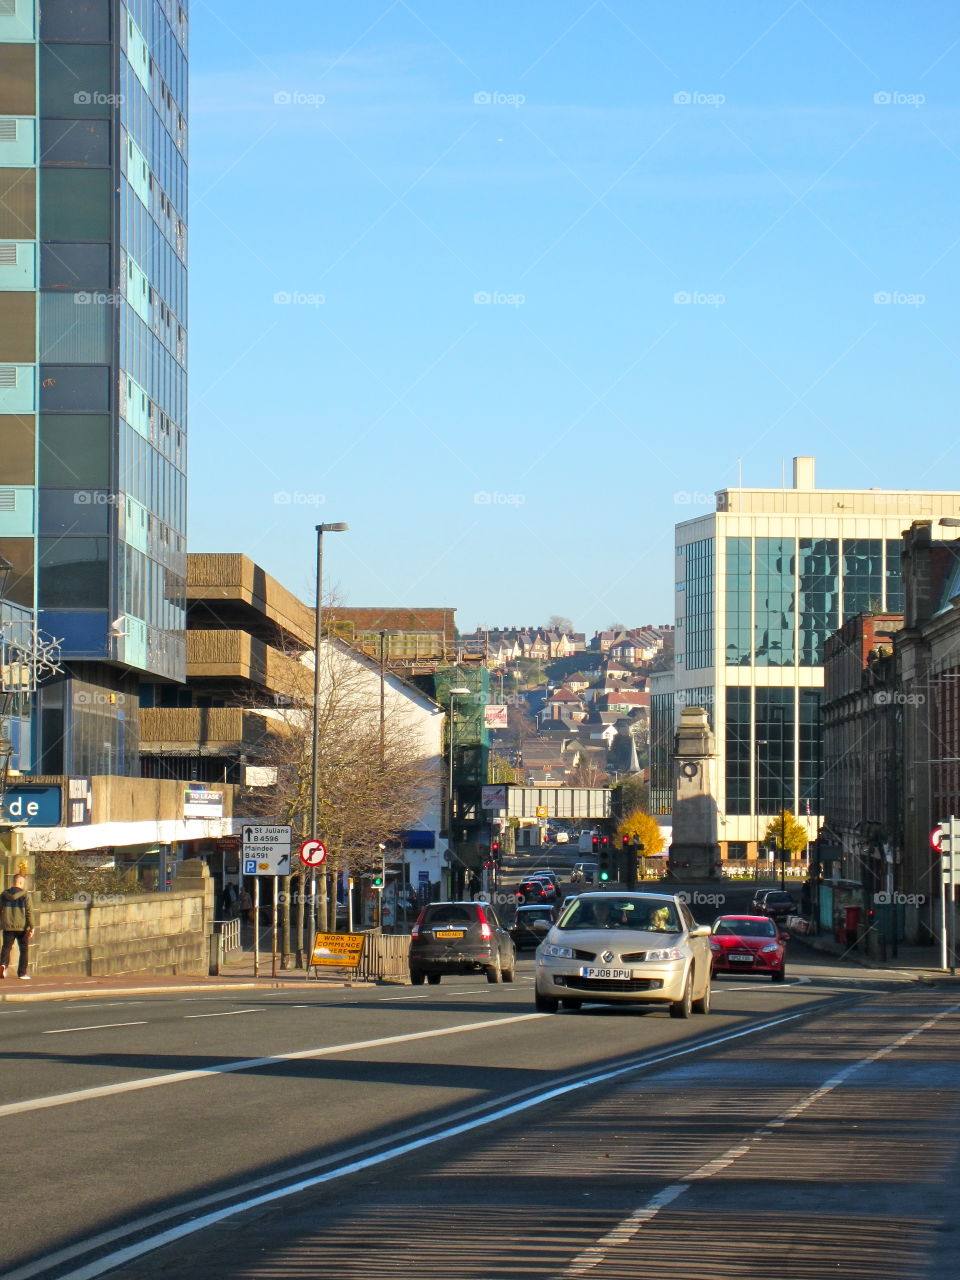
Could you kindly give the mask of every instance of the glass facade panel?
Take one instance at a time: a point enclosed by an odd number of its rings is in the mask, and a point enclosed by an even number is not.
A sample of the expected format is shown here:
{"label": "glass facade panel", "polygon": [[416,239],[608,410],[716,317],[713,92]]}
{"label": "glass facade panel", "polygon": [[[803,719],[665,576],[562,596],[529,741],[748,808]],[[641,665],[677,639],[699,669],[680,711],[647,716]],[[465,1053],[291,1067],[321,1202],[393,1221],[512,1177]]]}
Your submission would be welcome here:
{"label": "glass facade panel", "polygon": [[41,288],[71,292],[84,291],[108,291],[110,287],[110,246],[106,243],[71,244],[59,242],[50,244],[43,244],[41,248]]}
{"label": "glass facade panel", "polygon": [[42,0],[40,34],[43,41],[86,42],[105,41],[110,39],[110,0]]}
{"label": "glass facade panel", "polygon": [[108,586],[109,541],[105,538],[62,537],[38,539],[39,559],[38,592],[40,608],[73,608],[91,610],[106,609],[109,603]]}
{"label": "glass facade panel", "polygon": [[824,639],[839,627],[839,607],[838,540],[801,538],[799,544],[798,584],[799,596],[798,620],[799,624],[799,661],[801,666],[822,666]]}
{"label": "glass facade panel", "polygon": [[796,547],[794,538],[756,538],[755,543],[755,565],[754,588],[755,618],[754,626],[755,644],[755,661],[757,666],[789,666],[795,663],[795,596],[794,583]]}
{"label": "glass facade panel", "polygon": [[45,414],[41,421],[39,469],[41,485],[72,488],[106,489],[109,484],[109,454],[110,420],[107,416]]}
{"label": "glass facade panel", "polygon": [[714,611],[713,598],[714,576],[714,539],[704,539],[684,546],[686,601],[685,626],[686,630],[685,651],[685,664],[688,669],[701,669],[713,666],[714,632]]}
{"label": "glass facade panel", "polygon": [[109,366],[79,365],[42,365],[41,370],[41,410],[45,412],[106,412],[109,408],[110,372]]}
{"label": "glass facade panel", "polygon": [[112,110],[110,49],[108,45],[80,44],[72,46],[40,47],[40,109],[42,115],[50,117],[83,118],[109,118]]}
{"label": "glass facade panel", "polygon": [[886,588],[885,611],[892,613],[902,613],[904,609],[904,593],[901,572],[902,544],[900,539],[886,539]]}
{"label": "glass facade panel", "polygon": [[727,537],[726,544],[725,593],[726,599],[726,666],[749,666],[752,659],[752,540],[748,537]]}
{"label": "glass facade panel", "polygon": [[111,171],[107,169],[75,169],[41,167],[40,236],[47,241],[106,241],[110,238],[112,185]]}
{"label": "glass facade panel", "polygon": [[783,806],[795,813],[794,758],[795,710],[793,689],[757,688],[756,693],[755,725],[757,754],[757,813],[767,815],[778,814]]}
{"label": "glass facade panel", "polygon": [[44,119],[41,124],[41,163],[47,165],[107,166],[110,162],[110,125],[108,120]]}
{"label": "glass facade panel", "polygon": [[109,529],[110,495],[102,490],[91,490],[41,489],[39,495],[39,531],[41,535],[69,535],[73,534],[106,535]]}
{"label": "glass facade panel", "polygon": [[750,813],[752,764],[751,741],[751,689],[728,687],[726,691],[726,774],[725,808],[728,815],[746,815]]}
{"label": "glass facade panel", "polygon": [[843,607],[844,619],[863,613],[881,612],[883,607],[883,568],[882,564],[883,544],[882,539],[843,539]]}
{"label": "glass facade panel", "polygon": [[821,769],[820,724],[820,693],[816,690],[800,689],[799,694],[798,758],[799,778],[799,816],[809,816],[819,813],[822,800],[820,778]]}

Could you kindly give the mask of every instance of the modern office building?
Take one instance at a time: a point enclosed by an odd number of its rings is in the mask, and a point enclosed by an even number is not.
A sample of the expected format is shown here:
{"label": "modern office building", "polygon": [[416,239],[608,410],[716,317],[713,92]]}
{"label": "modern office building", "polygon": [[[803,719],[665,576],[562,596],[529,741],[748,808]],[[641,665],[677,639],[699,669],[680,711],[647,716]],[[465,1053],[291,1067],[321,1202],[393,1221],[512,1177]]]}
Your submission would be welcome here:
{"label": "modern office building", "polygon": [[32,744],[32,771],[47,774],[139,774],[138,684],[143,677],[182,682],[185,670],[187,23],[184,0],[8,0],[0,5],[0,554],[12,565],[5,592],[12,604],[35,611],[42,632],[61,640],[63,675],[41,688]]}
{"label": "modern office building", "polygon": [[[676,526],[676,646],[672,708],[662,689],[655,690],[653,742],[666,741],[663,715],[672,712],[674,723],[683,705],[705,706],[717,739],[719,834],[723,859],[734,862],[752,859],[773,815],[784,807],[797,814],[814,836],[822,808],[820,699],[823,682],[824,640],[848,618],[863,612],[896,613],[902,612],[901,535],[913,520],[960,516],[960,493],[815,489],[814,458],[794,458],[792,489],[726,489],[717,493],[716,510]],[[661,768],[652,780],[652,792],[661,797],[670,785]]]}

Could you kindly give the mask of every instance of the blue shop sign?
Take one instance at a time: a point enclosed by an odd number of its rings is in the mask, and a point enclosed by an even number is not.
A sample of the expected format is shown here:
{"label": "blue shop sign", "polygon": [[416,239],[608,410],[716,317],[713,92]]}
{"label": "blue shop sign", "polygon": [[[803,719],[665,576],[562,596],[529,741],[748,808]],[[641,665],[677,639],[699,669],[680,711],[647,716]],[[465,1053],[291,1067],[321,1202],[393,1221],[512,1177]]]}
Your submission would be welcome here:
{"label": "blue shop sign", "polygon": [[436,844],[435,837],[435,832],[421,829],[411,829],[398,832],[397,842],[407,849],[419,849],[423,850],[434,849]]}
{"label": "blue shop sign", "polygon": [[6,823],[43,827],[55,827],[61,825],[62,801],[62,789],[58,786],[16,786],[9,786],[0,800],[0,813]]}

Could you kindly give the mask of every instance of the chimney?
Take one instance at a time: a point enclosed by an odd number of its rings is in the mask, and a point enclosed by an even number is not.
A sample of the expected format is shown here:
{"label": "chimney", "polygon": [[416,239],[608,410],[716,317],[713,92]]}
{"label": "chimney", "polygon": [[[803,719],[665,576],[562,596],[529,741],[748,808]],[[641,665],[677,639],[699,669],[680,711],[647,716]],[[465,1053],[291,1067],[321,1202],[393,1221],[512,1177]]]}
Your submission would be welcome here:
{"label": "chimney", "polygon": [[813,491],[815,487],[815,458],[811,456],[798,456],[793,458],[793,489],[804,491]]}

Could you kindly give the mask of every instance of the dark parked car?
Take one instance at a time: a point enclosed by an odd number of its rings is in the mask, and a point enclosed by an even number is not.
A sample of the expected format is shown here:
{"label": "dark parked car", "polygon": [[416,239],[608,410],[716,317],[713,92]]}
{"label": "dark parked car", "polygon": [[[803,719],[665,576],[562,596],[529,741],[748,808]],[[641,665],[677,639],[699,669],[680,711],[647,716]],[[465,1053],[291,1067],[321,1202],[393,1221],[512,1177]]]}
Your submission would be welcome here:
{"label": "dark parked car", "polygon": [[432,903],[422,910],[412,931],[409,955],[409,970],[412,983],[419,986],[426,980],[433,984],[439,983],[443,974],[465,974],[484,971],[489,982],[513,982],[516,960],[514,943],[489,904],[469,901]]}
{"label": "dark parked car", "polygon": [[536,948],[544,938],[557,917],[556,909],[548,905],[526,905],[518,907],[510,933],[518,952],[527,946]]}

